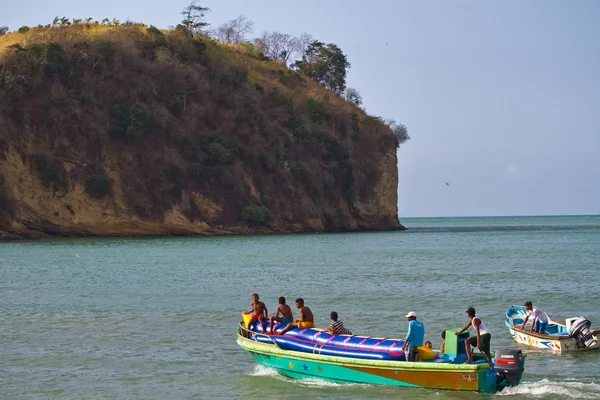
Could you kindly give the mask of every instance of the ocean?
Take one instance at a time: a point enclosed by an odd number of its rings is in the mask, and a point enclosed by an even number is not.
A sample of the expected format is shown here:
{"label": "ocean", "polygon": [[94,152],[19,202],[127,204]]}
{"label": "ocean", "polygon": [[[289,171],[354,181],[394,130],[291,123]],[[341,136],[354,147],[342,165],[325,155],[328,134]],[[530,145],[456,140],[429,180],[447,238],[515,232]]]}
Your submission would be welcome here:
{"label": "ocean", "polygon": [[[64,239],[0,243],[0,399],[323,399],[344,398],[477,399],[505,396],[512,399],[600,399],[600,351],[559,355],[516,344],[502,321],[507,307],[530,300],[556,319],[583,315],[592,321],[592,328],[600,329],[600,216],[558,216],[552,217],[401,218],[408,231],[364,233],[115,239]],[[492,334],[492,348],[521,347],[528,355],[522,385],[491,395],[471,393],[291,380],[260,366],[236,344],[236,328],[241,312],[250,310],[251,295],[258,292],[272,314],[276,310],[278,296],[285,296],[291,305],[300,296],[314,312],[317,326],[328,326],[330,311],[335,311],[354,334],[402,338],[407,330],[406,312],[414,310],[425,325],[426,338],[439,348],[442,330],[467,323],[466,308],[473,306]]]}

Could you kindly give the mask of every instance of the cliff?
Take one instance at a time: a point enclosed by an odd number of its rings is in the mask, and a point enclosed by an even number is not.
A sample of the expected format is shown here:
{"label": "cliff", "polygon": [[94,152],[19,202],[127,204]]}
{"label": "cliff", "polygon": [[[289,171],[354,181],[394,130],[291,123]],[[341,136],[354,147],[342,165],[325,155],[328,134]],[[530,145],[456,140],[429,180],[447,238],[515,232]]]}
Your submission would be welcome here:
{"label": "cliff", "polygon": [[388,126],[304,76],[257,54],[250,46],[225,45],[203,37],[193,37],[182,30],[161,31],[141,25],[114,27],[80,24],[71,26],[33,29],[25,33],[13,33],[0,37],[0,228],[0,238],[25,238],[51,236],[113,236],[381,230],[402,229],[397,217],[397,140]]}

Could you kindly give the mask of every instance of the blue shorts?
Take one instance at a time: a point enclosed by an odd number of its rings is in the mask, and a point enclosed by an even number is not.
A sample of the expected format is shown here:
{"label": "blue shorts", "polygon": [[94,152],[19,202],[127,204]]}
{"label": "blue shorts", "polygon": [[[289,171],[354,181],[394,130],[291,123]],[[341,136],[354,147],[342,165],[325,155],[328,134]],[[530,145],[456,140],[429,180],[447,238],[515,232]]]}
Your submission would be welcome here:
{"label": "blue shorts", "polygon": [[289,318],[282,317],[282,322],[280,323],[287,326],[288,324],[293,322],[293,320],[291,319],[287,319]]}
{"label": "blue shorts", "polygon": [[544,334],[545,330],[546,330],[547,322],[543,322],[543,323],[538,320],[536,320],[535,328],[534,330],[539,333],[542,334]]}

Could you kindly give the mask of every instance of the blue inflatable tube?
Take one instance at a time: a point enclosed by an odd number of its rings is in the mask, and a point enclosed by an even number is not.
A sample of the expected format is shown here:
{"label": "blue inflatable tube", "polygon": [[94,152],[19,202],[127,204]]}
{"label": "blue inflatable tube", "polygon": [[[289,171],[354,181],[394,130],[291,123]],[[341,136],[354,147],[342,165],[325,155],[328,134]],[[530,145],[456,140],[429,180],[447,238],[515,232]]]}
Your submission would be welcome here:
{"label": "blue inflatable tube", "polygon": [[[404,340],[381,338],[376,338],[352,335],[332,335],[323,330],[311,328],[294,328],[282,336],[278,335],[261,334],[255,335],[253,339],[265,343],[276,343],[281,349],[326,355],[379,360],[405,360],[405,356],[402,350]],[[252,332],[262,333],[261,325],[257,322],[251,328]],[[269,333],[269,323],[265,322],[265,330]]]}
{"label": "blue inflatable tube", "polygon": [[271,339],[281,348],[285,350],[297,351],[322,355],[367,359],[378,360],[394,360],[405,361],[405,354],[401,352],[396,353],[392,352],[378,350],[360,349],[348,347],[325,345],[313,342],[303,340],[285,335],[281,336],[272,336]]}

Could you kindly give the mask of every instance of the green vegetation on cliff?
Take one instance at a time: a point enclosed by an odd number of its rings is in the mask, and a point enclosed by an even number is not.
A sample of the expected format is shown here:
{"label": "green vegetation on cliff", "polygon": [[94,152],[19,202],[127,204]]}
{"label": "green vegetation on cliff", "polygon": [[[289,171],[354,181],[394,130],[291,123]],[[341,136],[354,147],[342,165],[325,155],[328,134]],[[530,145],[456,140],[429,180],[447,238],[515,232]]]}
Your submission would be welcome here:
{"label": "green vegetation on cliff", "polygon": [[[184,27],[165,31],[139,24],[111,26],[79,21],[75,24],[32,28],[0,37],[0,224],[15,224],[44,231],[78,234],[78,225],[87,224],[85,234],[115,234],[109,230],[96,231],[88,226],[126,219],[166,221],[166,214],[177,210],[188,225],[201,223],[210,227],[262,226],[271,230],[310,230],[387,229],[399,226],[395,212],[396,186],[382,178],[386,174],[395,177],[395,151],[400,142],[408,138],[402,125],[399,136],[385,123],[338,96],[346,86],[338,80],[319,84],[302,73],[308,60],[297,72],[276,61],[271,61],[252,44],[224,44]],[[40,186],[38,191],[33,183],[24,188],[21,168],[26,168]],[[111,218],[88,215],[86,210],[96,207]],[[325,46],[320,41],[309,49],[314,54]],[[180,233],[197,231],[181,228]]]}

